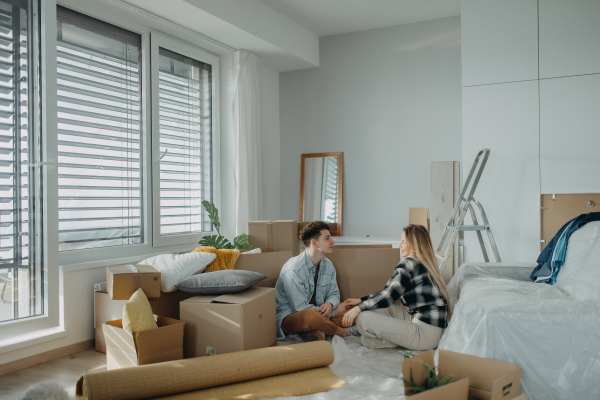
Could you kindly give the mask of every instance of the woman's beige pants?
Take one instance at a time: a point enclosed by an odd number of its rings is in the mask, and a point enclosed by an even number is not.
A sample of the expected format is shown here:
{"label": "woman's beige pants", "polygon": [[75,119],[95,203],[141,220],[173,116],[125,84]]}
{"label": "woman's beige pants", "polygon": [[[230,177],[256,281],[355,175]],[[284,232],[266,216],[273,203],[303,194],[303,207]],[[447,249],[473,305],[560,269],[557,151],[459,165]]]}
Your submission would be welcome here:
{"label": "woman's beige pants", "polygon": [[443,333],[444,329],[427,324],[417,320],[413,320],[405,307],[395,302],[391,307],[384,309],[379,309],[372,311],[364,311],[359,314],[357,318],[356,323],[359,333],[367,337],[383,339],[389,341],[407,349],[414,350],[428,350],[437,347]]}

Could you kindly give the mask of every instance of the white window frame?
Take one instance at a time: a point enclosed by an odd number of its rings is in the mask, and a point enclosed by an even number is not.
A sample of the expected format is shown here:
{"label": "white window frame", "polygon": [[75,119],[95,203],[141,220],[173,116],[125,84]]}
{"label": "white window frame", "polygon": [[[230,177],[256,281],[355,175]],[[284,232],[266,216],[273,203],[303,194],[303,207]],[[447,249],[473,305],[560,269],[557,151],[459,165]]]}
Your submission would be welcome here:
{"label": "white window frame", "polygon": [[159,107],[159,93],[158,89],[159,79],[159,48],[163,48],[210,65],[212,66],[212,80],[211,84],[212,100],[212,110],[211,114],[212,126],[212,143],[211,147],[212,159],[212,186],[213,202],[217,208],[220,208],[220,192],[219,153],[220,149],[219,102],[219,57],[215,56],[197,48],[154,32],[151,32],[151,74],[152,87],[157,89],[152,91],[152,192],[153,204],[157,206],[153,208],[153,241],[154,247],[160,247],[186,243],[190,244],[197,243],[203,236],[218,234],[215,230],[208,232],[161,236],[160,231],[160,163],[160,140]]}
{"label": "white window frame", "polygon": [[42,246],[43,251],[41,257],[44,281],[43,286],[44,303],[42,315],[7,321],[0,323],[0,353],[11,351],[14,347],[15,339],[21,342],[23,333],[28,332],[50,330],[54,328],[60,328],[61,323],[60,306],[60,289],[58,251],[58,235],[49,234],[49,232],[58,232],[58,200],[57,196],[58,180],[58,171],[55,165],[57,158],[57,136],[56,75],[57,71],[56,58],[56,7],[54,3],[42,0],[38,12],[41,16],[41,23],[39,28],[41,33],[40,43],[41,95],[41,108],[42,116],[40,126],[44,147],[41,152],[43,165],[37,168],[43,168],[43,187],[44,191],[42,221],[43,225]]}

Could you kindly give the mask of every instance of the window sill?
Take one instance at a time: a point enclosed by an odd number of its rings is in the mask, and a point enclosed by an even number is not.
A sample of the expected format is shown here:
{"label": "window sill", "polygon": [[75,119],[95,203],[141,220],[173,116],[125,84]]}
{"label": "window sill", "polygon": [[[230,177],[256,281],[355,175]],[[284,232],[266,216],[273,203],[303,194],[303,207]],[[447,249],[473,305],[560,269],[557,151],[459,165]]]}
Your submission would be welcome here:
{"label": "window sill", "polygon": [[57,327],[40,330],[0,340],[0,354],[3,354],[49,341],[61,338],[66,337],[67,333],[65,329],[61,326]]}

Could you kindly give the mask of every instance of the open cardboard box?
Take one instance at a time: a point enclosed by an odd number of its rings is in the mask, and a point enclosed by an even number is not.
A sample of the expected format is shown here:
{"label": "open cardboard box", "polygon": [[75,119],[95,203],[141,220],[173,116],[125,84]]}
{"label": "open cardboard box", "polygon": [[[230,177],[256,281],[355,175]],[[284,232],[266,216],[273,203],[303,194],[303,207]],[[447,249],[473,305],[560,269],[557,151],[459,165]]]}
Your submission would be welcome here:
{"label": "open cardboard box", "polygon": [[206,295],[192,297],[180,303],[180,312],[181,318],[185,323],[185,354],[186,358],[240,351],[268,347],[276,344],[276,311],[275,288],[252,287],[241,292],[224,295]]}
{"label": "open cardboard box", "polygon": [[138,332],[138,343],[137,350],[132,331],[122,329],[122,320],[109,321],[102,325],[107,351],[107,366],[108,370],[182,359],[183,353],[184,322],[166,317],[154,315],[159,328]]}
{"label": "open cardboard box", "polygon": [[[477,396],[484,400],[508,400],[516,398],[519,394],[522,369],[514,364],[439,349],[438,360],[438,377],[443,378],[452,374],[457,375],[452,383],[426,392],[411,396],[412,400],[430,400],[442,398],[448,400],[466,400],[468,396]],[[417,360],[425,361],[430,366],[434,367],[434,352],[431,350],[402,361],[403,377],[409,379],[412,371],[414,381],[419,384],[425,381],[426,374],[424,368]],[[458,384],[462,387],[464,381],[467,381],[467,394],[457,390]],[[468,388],[470,383],[472,387]],[[431,397],[435,393],[435,397]]]}

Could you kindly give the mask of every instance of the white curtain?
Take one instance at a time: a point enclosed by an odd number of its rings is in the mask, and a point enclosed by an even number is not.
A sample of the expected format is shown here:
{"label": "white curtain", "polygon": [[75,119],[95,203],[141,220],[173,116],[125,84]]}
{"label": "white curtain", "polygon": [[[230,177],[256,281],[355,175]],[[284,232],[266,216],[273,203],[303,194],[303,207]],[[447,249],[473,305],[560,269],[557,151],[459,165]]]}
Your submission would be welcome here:
{"label": "white curtain", "polygon": [[234,81],[233,104],[233,126],[235,134],[235,169],[234,167],[236,190],[236,236],[247,232],[248,221],[259,219],[259,211],[261,202],[260,149],[259,134],[260,130],[259,111],[259,79],[258,66],[260,59],[255,55],[242,51],[237,51],[234,55]]}

